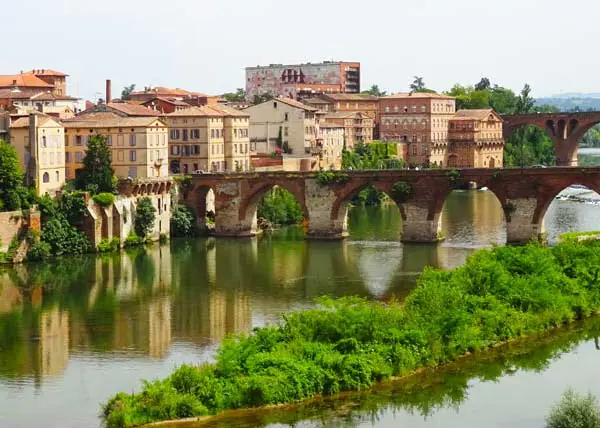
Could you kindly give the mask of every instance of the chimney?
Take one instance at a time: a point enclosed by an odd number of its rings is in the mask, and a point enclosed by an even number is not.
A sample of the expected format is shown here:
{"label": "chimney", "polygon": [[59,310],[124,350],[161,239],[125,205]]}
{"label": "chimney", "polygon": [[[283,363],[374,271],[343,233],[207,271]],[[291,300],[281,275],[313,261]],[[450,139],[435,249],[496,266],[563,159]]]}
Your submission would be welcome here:
{"label": "chimney", "polygon": [[111,86],[111,81],[112,80],[108,79],[106,81],[106,98],[105,102],[108,104],[112,99]]}

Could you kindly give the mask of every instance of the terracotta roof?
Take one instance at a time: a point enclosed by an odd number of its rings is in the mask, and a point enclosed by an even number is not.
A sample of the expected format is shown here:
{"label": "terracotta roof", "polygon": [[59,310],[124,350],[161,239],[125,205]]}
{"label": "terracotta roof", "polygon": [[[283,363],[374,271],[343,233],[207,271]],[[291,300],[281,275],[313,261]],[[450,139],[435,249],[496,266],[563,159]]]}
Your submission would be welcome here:
{"label": "terracotta roof", "polygon": [[30,74],[38,76],[53,76],[64,77],[68,76],[68,74],[58,71],[50,69],[35,69],[27,72],[24,74]]}
{"label": "terracotta roof", "polygon": [[70,128],[119,127],[146,127],[151,125],[156,121],[161,119],[154,117],[123,117],[111,112],[89,112],[84,115],[76,117],[72,119],[67,119],[62,122],[65,128]]}
{"label": "terracotta roof", "polygon": [[52,93],[46,90],[42,91],[38,89],[31,89],[19,90],[15,91],[14,89],[0,89],[0,99],[27,100],[41,100],[39,101],[48,100],[77,100],[77,98],[66,96],[59,96]]}
{"label": "terracotta roof", "polygon": [[493,109],[467,109],[463,110],[458,110],[455,114],[455,118],[468,119],[482,120],[487,118],[491,114],[497,116]]}
{"label": "terracotta roof", "polygon": [[52,88],[55,86],[45,82],[36,76],[32,74],[27,74],[23,74],[9,75],[0,75],[0,88],[11,88],[16,86],[19,87],[46,88]]}
{"label": "terracotta roof", "polygon": [[330,104],[333,102],[316,97],[311,97],[313,98],[307,98],[302,101],[307,104]]}
{"label": "terracotta roof", "polygon": [[229,106],[219,105],[207,105],[206,108],[214,110],[226,116],[245,117],[249,117],[250,115],[249,114]]}
{"label": "terracotta roof", "polygon": [[450,96],[441,94],[424,92],[412,92],[410,93],[396,93],[388,96],[382,97],[383,99],[388,98],[416,98],[425,99],[429,98],[442,99],[456,99]]}
{"label": "terracotta roof", "polygon": [[301,109],[306,111],[315,112],[319,110],[317,109],[290,98],[279,97],[275,99],[275,100],[296,108]]}
{"label": "terracotta roof", "polygon": [[[27,117],[22,117],[13,122],[10,126],[12,128],[24,128],[29,127],[29,116],[25,116]],[[37,114],[38,116],[38,124],[39,126],[43,126],[45,124],[49,121],[53,121],[57,124],[61,124],[60,123],[49,116],[41,114]]]}
{"label": "terracotta roof", "polygon": [[165,117],[223,117],[224,115],[216,110],[207,108],[209,106],[196,107],[198,106],[192,106],[181,111],[177,111],[170,113],[166,114]]}
{"label": "terracotta roof", "polygon": [[162,114],[157,111],[144,106],[144,105],[124,103],[108,103],[107,106],[109,109],[116,110],[128,116],[159,116]]}
{"label": "terracotta roof", "polygon": [[379,97],[368,94],[355,94],[340,93],[336,94],[324,94],[324,96],[330,99],[337,101],[375,101],[379,99]]}
{"label": "terracotta roof", "polygon": [[154,94],[159,95],[166,96],[170,95],[177,96],[188,96],[205,97],[209,95],[201,93],[190,91],[180,88],[155,87],[151,87],[147,92],[146,90],[142,91],[136,91],[132,92],[132,95]]}
{"label": "terracotta roof", "polygon": [[160,97],[155,97],[147,101],[142,102],[143,105],[149,104],[153,102],[154,101],[158,100],[177,106],[181,106],[188,107],[191,105],[181,100],[175,99],[174,98],[162,97],[158,96]]}
{"label": "terracotta roof", "polygon": [[76,100],[78,99],[73,97],[67,96],[62,96],[56,95],[49,91],[44,91],[46,92],[39,92],[36,94],[31,96],[30,99],[33,100]]}

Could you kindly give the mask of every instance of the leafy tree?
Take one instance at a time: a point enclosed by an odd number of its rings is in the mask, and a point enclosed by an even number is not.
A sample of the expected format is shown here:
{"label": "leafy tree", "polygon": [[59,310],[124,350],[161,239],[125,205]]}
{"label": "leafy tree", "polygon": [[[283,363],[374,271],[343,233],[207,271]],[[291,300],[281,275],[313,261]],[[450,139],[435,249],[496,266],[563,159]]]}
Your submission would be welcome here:
{"label": "leafy tree", "polygon": [[244,89],[242,88],[237,88],[236,92],[234,93],[225,93],[223,96],[227,101],[232,102],[243,102],[246,98],[246,93]]}
{"label": "leafy tree", "polygon": [[415,76],[414,75],[414,79],[410,86],[411,92],[437,93],[433,90],[426,87],[423,77]]}
{"label": "leafy tree", "polygon": [[519,98],[518,96],[516,106],[515,113],[518,114],[529,113],[533,111],[533,108],[535,104],[535,100],[530,96],[531,88],[529,84],[525,84],[525,85],[521,92]]}
{"label": "leafy tree", "polygon": [[135,221],[135,230],[138,236],[145,238],[151,231],[154,225],[156,216],[156,209],[153,204],[151,199],[147,197],[143,197],[138,200],[136,208]]}
{"label": "leafy tree", "polygon": [[490,107],[500,114],[511,114],[515,112],[517,100],[517,96],[512,90],[498,86],[499,85],[495,85],[490,91]]}
{"label": "leafy tree", "polygon": [[382,97],[387,95],[387,91],[382,91],[380,90],[378,85],[374,84],[367,90],[365,90],[361,92],[362,94],[371,95],[379,97]]}
{"label": "leafy tree", "polygon": [[[136,85],[134,84],[130,84],[132,85],[126,86],[124,87],[121,93],[121,99],[124,100],[129,100],[130,98],[131,93],[134,92]],[[107,101],[110,102],[110,100]]]}
{"label": "leafy tree", "polygon": [[99,135],[94,135],[89,140],[86,155],[83,160],[83,168],[79,171],[76,183],[77,189],[89,191],[93,193],[107,192],[111,193],[115,190],[113,181],[114,171],[112,167],[111,153],[106,141],[106,137]]}
{"label": "leafy tree", "polygon": [[275,96],[270,92],[268,92],[263,94],[257,95],[254,96],[252,102],[254,104],[260,104],[264,102],[269,101],[275,98]]}
{"label": "leafy tree", "polygon": [[4,209],[9,210],[21,209],[21,198],[19,197],[18,190],[21,187],[23,179],[23,173],[21,169],[17,153],[13,146],[10,145],[2,140],[0,140],[0,210]]}
{"label": "leafy tree", "polygon": [[171,235],[175,237],[189,237],[196,236],[197,232],[196,223],[196,219],[193,212],[185,205],[177,205],[173,211],[171,222]]}
{"label": "leafy tree", "polygon": [[475,85],[475,90],[478,91],[487,91],[490,89],[491,85],[490,81],[488,78],[484,77],[480,80],[480,82]]}
{"label": "leafy tree", "polygon": [[301,207],[294,196],[288,191],[279,187],[273,187],[263,198],[260,202],[258,208],[258,217],[263,218],[276,225],[291,225],[300,223],[303,218],[303,212]]}
{"label": "leafy tree", "polygon": [[600,427],[600,408],[598,404],[598,400],[590,393],[584,396],[576,393],[571,390],[567,390],[558,404],[552,409],[550,414],[546,420],[546,428],[595,428]]}

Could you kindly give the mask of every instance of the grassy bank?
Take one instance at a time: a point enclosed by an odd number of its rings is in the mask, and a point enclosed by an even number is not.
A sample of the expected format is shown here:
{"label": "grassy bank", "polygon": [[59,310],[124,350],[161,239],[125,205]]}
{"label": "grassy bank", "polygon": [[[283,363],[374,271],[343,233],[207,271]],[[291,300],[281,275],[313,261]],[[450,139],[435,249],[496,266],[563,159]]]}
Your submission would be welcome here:
{"label": "grassy bank", "polygon": [[431,367],[454,360],[465,353],[484,349],[501,342],[569,323],[591,315],[600,309],[600,242],[587,241],[580,243],[564,243],[552,249],[532,244],[524,247],[504,247],[480,251],[471,256],[465,266],[451,271],[425,270],[416,288],[404,303],[373,303],[357,299],[323,300],[320,308],[285,315],[280,325],[256,329],[252,334],[228,339],[219,348],[215,363],[199,367],[181,366],[167,379],[145,383],[139,394],[119,393],[103,406],[103,417],[108,427],[131,427],[154,421],[212,414],[231,409],[295,402],[319,394],[328,395],[343,391],[362,390],[393,376],[401,376],[422,367]]}

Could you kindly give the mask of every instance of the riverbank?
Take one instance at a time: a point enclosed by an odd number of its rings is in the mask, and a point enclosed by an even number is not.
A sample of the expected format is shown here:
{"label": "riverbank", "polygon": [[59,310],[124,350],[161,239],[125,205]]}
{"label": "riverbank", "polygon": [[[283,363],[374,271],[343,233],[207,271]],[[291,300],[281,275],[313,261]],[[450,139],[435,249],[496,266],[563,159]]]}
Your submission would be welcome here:
{"label": "riverbank", "polygon": [[452,271],[426,270],[405,303],[370,303],[359,299],[323,300],[321,308],[293,313],[284,317],[281,325],[255,329],[254,334],[225,340],[219,349],[215,364],[200,367],[182,366],[165,380],[145,383],[140,394],[117,394],[102,408],[105,421],[109,427],[131,427],[161,420],[209,415],[232,409],[296,402],[318,395],[330,395],[342,391],[361,390],[394,377],[405,375],[423,367],[435,367],[454,360],[467,353],[486,349],[498,343],[536,333],[590,316],[600,309],[600,284],[597,278],[600,265],[600,246],[596,241],[577,244],[564,244],[551,248],[534,245],[498,248],[476,252],[465,266]]}

